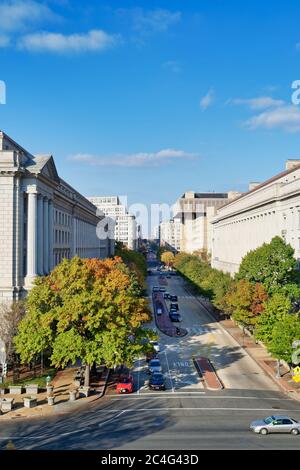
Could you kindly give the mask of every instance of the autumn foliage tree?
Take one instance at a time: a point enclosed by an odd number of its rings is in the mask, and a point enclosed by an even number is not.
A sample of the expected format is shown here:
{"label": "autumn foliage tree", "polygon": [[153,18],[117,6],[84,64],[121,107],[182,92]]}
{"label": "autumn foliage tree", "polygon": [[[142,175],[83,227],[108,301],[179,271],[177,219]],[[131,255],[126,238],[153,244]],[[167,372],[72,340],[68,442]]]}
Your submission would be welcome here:
{"label": "autumn foliage tree", "polygon": [[104,260],[94,259],[81,259],[76,257],[71,260],[65,260],[53,270],[49,276],[37,279],[36,284],[29,294],[26,315],[19,325],[18,333],[15,339],[16,349],[20,355],[22,362],[29,362],[42,351],[48,351],[53,365],[57,367],[64,367],[69,363],[74,364],[78,360],[87,365],[87,370],[95,363],[104,363],[108,368],[124,364],[131,366],[136,358],[145,350],[146,338],[151,337],[151,330],[144,329],[142,325],[150,320],[150,314],[145,300],[137,294],[132,274],[119,257]]}
{"label": "autumn foliage tree", "polygon": [[167,265],[169,267],[173,266],[175,261],[175,257],[173,253],[170,251],[166,251],[161,254],[161,261]]}
{"label": "autumn foliage tree", "polygon": [[227,312],[231,314],[236,321],[244,326],[253,328],[257,322],[260,315],[264,310],[264,304],[267,300],[268,296],[262,284],[258,283],[253,284],[244,279],[234,283],[230,290],[225,296],[225,301]]}

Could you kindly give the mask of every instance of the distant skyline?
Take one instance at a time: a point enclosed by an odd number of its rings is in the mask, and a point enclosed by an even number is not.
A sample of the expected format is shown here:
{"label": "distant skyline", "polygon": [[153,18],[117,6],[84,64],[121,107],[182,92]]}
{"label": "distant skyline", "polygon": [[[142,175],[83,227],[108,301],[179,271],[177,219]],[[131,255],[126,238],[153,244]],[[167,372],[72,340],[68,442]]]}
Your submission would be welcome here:
{"label": "distant skyline", "polygon": [[186,191],[246,191],[250,181],[262,181],[284,169],[285,159],[300,158],[300,107],[292,104],[292,83],[300,77],[300,12],[296,0],[281,2],[201,0],[197,1],[106,1],[52,0],[38,2],[33,0],[3,0],[0,5],[0,80],[6,84],[6,104],[0,104],[0,128],[32,153],[52,153],[61,176],[85,195],[127,195],[129,204],[173,203]]}

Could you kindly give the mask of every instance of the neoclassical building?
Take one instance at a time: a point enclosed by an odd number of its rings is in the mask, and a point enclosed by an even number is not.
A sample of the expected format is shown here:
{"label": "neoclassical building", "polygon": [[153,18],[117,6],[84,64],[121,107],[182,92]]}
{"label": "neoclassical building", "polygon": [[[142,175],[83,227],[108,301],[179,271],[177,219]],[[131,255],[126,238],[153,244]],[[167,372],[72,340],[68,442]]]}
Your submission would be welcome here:
{"label": "neoclassical building", "polygon": [[188,253],[192,253],[203,250],[210,252],[211,250],[210,242],[211,238],[210,233],[210,219],[215,215],[218,208],[222,206],[227,202],[239,196],[241,194],[233,191],[226,193],[216,193],[212,192],[206,193],[196,193],[191,191],[185,193],[181,198],[177,200],[173,208],[174,218],[178,219],[181,223],[180,240],[180,251]]}
{"label": "neoclassical building", "polygon": [[113,254],[114,250],[114,241],[109,236],[98,238],[96,230],[104,216],[97,214],[97,208],[89,201],[58,176],[53,157],[49,155],[32,155],[0,130],[0,300],[16,300],[24,297],[32,285],[35,278],[40,275],[46,275],[64,258],[71,258],[76,255],[85,258],[97,257],[104,258]]}
{"label": "neoclassical building", "polygon": [[217,214],[212,220],[212,266],[233,275],[238,271],[242,259],[249,251],[257,248],[263,244],[270,242],[273,237],[280,236],[295,249],[295,258],[300,260],[300,160],[287,160],[285,171],[260,184],[256,183],[252,184],[249,191],[218,209]]}

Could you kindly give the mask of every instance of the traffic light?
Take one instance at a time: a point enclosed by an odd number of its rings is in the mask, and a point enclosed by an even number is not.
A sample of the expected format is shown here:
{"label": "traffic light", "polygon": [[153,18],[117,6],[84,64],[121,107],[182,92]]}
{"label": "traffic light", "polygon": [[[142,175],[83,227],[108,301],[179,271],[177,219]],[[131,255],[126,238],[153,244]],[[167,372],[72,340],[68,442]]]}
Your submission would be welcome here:
{"label": "traffic light", "polygon": [[3,363],[5,364],[2,364],[2,374],[5,378],[7,375],[7,363]]}

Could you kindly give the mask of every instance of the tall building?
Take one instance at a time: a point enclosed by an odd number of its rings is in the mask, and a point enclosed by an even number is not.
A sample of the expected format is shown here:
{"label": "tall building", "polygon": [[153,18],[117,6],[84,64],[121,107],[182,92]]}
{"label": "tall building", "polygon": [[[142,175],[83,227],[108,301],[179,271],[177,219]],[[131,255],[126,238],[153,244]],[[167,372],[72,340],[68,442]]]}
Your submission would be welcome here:
{"label": "tall building", "polygon": [[176,253],[180,251],[181,233],[182,229],[182,225],[180,220],[175,218],[168,221],[165,221],[160,224],[160,231],[159,229],[160,237],[160,245]]}
{"label": "tall building", "polygon": [[102,213],[113,221],[115,225],[115,240],[121,242],[126,245],[130,249],[135,251],[138,247],[138,229],[135,216],[129,213],[125,205],[121,204],[120,200],[118,196],[94,196],[92,197],[88,197],[89,201],[93,203],[98,209]]}
{"label": "tall building", "polygon": [[4,132],[0,131],[0,300],[16,300],[24,297],[33,284],[34,279],[39,275],[45,275],[64,258],[72,258],[75,254],[84,257],[97,257],[104,258],[111,255],[114,248],[108,238],[98,239],[96,230],[102,218],[96,215],[97,210],[95,206],[58,176],[53,157],[49,155],[32,155],[9,137]]}
{"label": "tall building", "polygon": [[183,252],[190,253],[202,251],[211,252],[211,247],[210,221],[217,209],[233,198],[237,197],[240,193],[233,192],[225,193],[204,193],[186,192],[175,204],[173,210],[174,218],[178,219],[181,223],[181,230],[180,251]]}
{"label": "tall building", "polygon": [[270,242],[274,236],[280,236],[295,249],[295,258],[300,259],[300,160],[288,160],[284,171],[261,184],[255,183],[250,185],[250,190],[235,200],[230,202],[219,209],[217,214],[212,221],[212,266],[223,271],[233,274],[237,272],[243,257],[250,251],[257,248],[266,242]]}

